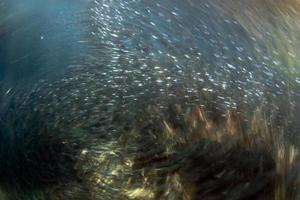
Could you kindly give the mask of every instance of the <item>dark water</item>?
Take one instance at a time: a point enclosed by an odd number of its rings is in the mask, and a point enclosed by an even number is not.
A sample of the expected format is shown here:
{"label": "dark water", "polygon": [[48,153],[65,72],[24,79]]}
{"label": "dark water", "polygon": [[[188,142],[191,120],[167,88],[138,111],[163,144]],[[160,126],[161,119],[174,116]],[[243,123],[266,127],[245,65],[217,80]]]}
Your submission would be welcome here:
{"label": "dark water", "polygon": [[[191,105],[203,105],[209,113],[224,113],[229,109],[237,109],[243,116],[260,108],[273,126],[283,131],[292,144],[298,145],[299,122],[300,76],[298,45],[298,32],[299,13],[290,8],[290,4],[268,4],[247,5],[235,5],[230,0],[226,6],[218,1],[169,0],[165,1],[77,0],[49,0],[45,1],[23,0],[1,0],[0,5],[0,60],[1,106],[0,155],[1,167],[0,180],[6,189],[14,191],[13,199],[31,198],[29,193],[27,197],[23,191],[30,185],[30,190],[44,191],[37,185],[56,182],[53,177],[63,177],[67,179],[74,173],[71,169],[76,159],[65,157],[63,153],[74,155],[87,146],[92,149],[94,138],[105,138],[109,140],[135,127],[139,116],[151,105],[155,105],[164,112],[173,104],[181,104],[187,107]],[[40,135],[48,135],[77,144],[70,149],[56,149]],[[60,171],[55,163],[65,163]],[[49,154],[43,148],[50,148],[54,152]],[[43,155],[49,156],[49,160],[42,159]],[[31,197],[38,199],[39,192]],[[36,170],[36,175],[26,173]],[[46,166],[37,167],[39,162]],[[255,21],[261,15],[261,21]],[[54,180],[48,182],[42,178]],[[16,165],[24,165],[21,169]],[[16,176],[10,180],[10,176]]]}

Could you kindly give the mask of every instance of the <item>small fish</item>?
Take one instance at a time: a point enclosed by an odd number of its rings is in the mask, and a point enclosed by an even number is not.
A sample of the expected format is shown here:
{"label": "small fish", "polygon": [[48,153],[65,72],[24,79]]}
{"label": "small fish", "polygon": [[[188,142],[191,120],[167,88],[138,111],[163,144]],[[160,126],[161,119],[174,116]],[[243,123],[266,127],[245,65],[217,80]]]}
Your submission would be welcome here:
{"label": "small fish", "polygon": [[12,88],[10,88],[6,91],[5,95],[7,95],[11,92]]}

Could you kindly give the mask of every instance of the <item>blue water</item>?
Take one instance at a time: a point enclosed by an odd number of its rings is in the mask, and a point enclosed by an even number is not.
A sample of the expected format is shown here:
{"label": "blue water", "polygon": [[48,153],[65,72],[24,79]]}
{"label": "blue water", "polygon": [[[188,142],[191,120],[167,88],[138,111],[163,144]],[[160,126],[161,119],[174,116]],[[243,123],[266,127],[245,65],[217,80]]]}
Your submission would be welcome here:
{"label": "blue water", "polygon": [[[0,162],[5,163],[0,170],[7,171],[7,175],[0,174],[0,180],[7,180],[8,173],[17,174],[13,182],[35,186],[39,184],[39,176],[26,180],[30,176],[26,172],[37,166],[37,172],[43,178],[43,169],[51,171],[56,164],[40,167],[35,163],[40,161],[45,164],[38,153],[49,155],[43,146],[51,148],[52,143],[47,143],[47,138],[63,138],[64,142],[70,140],[77,153],[82,141],[88,137],[111,138],[123,131],[132,128],[139,120],[137,116],[153,105],[165,112],[170,104],[181,104],[187,107],[194,105],[202,105],[210,113],[225,113],[229,109],[239,110],[242,116],[253,113],[257,109],[261,110],[274,127],[280,128],[294,145],[299,145],[300,89],[299,77],[286,74],[276,66],[277,58],[270,51],[267,41],[276,41],[276,37],[269,33],[262,33],[262,38],[258,37],[242,25],[235,15],[226,15],[213,5],[219,1],[167,0],[162,1],[138,0],[43,0],[0,0],[0,147]],[[62,152],[54,148],[56,153],[61,153],[58,157],[53,159],[60,167]],[[286,27],[274,24],[275,30],[285,30]],[[78,134],[83,137],[77,141],[71,140]],[[280,48],[278,54],[287,55]],[[17,168],[20,163],[24,165],[24,169]],[[296,64],[299,56],[295,55]],[[47,137],[41,137],[45,133]]]}
{"label": "blue water", "polygon": [[76,63],[76,59],[84,50],[84,44],[79,42],[85,31],[82,25],[83,15],[82,11],[85,10],[86,1],[71,1],[67,0],[59,1],[46,0],[48,1],[22,0],[14,0],[10,1],[2,1],[0,28],[1,26],[0,47],[0,81],[8,88],[21,84],[28,84],[38,79],[49,78],[60,73],[69,65]]}

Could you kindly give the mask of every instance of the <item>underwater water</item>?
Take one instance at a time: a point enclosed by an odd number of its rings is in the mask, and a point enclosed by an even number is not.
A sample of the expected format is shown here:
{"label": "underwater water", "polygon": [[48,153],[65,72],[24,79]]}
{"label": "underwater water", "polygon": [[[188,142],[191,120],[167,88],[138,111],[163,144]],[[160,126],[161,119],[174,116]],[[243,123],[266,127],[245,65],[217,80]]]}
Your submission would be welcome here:
{"label": "underwater water", "polygon": [[251,1],[215,0],[65,0],[0,0],[0,200],[40,200],[154,199],[299,199],[299,173],[300,87],[300,4],[297,0],[255,0]]}

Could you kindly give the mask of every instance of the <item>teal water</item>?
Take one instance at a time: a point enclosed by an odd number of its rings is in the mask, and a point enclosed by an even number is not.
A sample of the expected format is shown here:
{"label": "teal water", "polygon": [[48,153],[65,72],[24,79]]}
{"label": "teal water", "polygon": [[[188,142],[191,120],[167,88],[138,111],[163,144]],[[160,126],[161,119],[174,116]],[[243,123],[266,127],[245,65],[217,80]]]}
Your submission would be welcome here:
{"label": "teal water", "polygon": [[[105,141],[104,146],[129,130],[148,128],[149,124],[139,117],[153,104],[162,112],[172,116],[169,105],[181,104],[184,108],[194,105],[201,105],[212,115],[234,109],[243,117],[260,108],[272,126],[282,130],[288,141],[297,146],[299,145],[300,87],[297,64],[299,56],[297,52],[289,52],[293,47],[297,49],[296,39],[298,34],[289,28],[289,24],[277,19],[284,16],[263,9],[266,21],[259,22],[253,21],[252,15],[224,14],[217,5],[220,1],[205,1],[174,0],[158,1],[136,0],[131,1],[115,0],[47,0],[43,1],[31,0],[0,0],[0,184],[5,192],[0,192],[0,198],[6,192],[11,199],[56,199],[51,194],[61,190],[65,199],[87,199],[87,188],[77,176],[75,167],[81,151],[85,150],[97,153],[103,150],[98,141]],[[288,33],[294,37],[286,41],[291,49],[278,48],[277,38],[282,34]],[[273,31],[256,35],[256,26],[260,32],[261,24]],[[285,72],[289,65],[293,65],[293,75]],[[250,20],[254,25],[247,22],[243,17]],[[297,23],[298,18],[292,18]]]}
{"label": "teal water", "polygon": [[0,77],[7,89],[16,85],[21,84],[25,85],[36,80],[44,78],[48,78],[61,72],[74,62],[79,55],[84,51],[84,45],[79,42],[85,31],[82,24],[84,18],[82,13],[87,2],[75,1],[45,1],[41,2],[29,0],[22,1],[16,0],[11,1],[1,1],[1,19],[0,23],[1,27],[0,49],[1,57],[1,69]]}

